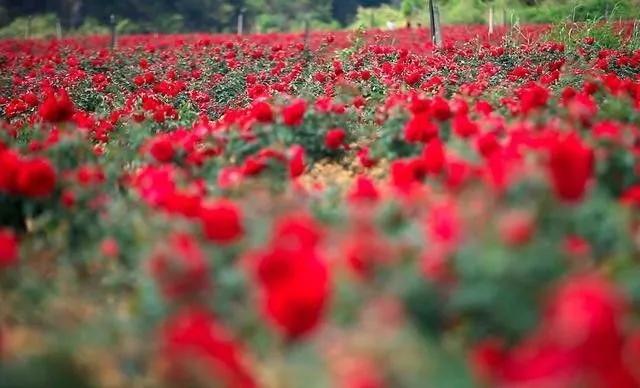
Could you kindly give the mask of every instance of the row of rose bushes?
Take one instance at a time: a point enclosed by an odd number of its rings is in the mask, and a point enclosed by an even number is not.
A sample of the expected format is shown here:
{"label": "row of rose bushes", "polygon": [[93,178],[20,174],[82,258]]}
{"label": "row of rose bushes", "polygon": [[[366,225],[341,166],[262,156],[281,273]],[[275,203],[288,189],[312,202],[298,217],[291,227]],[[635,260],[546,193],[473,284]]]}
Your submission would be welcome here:
{"label": "row of rose bushes", "polygon": [[[86,386],[91,376],[103,385],[185,386],[187,380],[230,387],[313,385],[355,387],[456,386],[639,387],[640,345],[636,325],[640,288],[637,263],[640,192],[636,176],[640,53],[626,45],[610,50],[591,37],[567,46],[537,39],[544,31],[531,28],[488,40],[479,29],[456,29],[460,42],[434,51],[424,30],[384,33],[313,35],[310,52],[292,36],[130,38],[115,53],[100,48],[100,41],[3,43],[0,150],[0,264],[3,307],[0,311],[0,372],[18,386]],[[309,174],[323,163],[339,164],[350,177],[347,185],[309,183]],[[20,347],[16,338],[25,327],[38,338],[38,346]]]}

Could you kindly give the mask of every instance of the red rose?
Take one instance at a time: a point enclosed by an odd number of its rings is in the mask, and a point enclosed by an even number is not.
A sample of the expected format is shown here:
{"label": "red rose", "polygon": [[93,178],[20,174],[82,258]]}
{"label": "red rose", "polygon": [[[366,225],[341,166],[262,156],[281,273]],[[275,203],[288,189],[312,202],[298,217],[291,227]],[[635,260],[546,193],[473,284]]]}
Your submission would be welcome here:
{"label": "red rose", "polygon": [[560,388],[573,387],[580,375],[581,369],[574,352],[552,344],[546,343],[543,339],[533,338],[527,340],[509,353],[502,363],[498,377],[499,383],[495,386],[502,387]]}
{"label": "red rose", "polygon": [[284,124],[290,126],[297,126],[301,124],[307,107],[306,101],[298,99],[283,109],[282,113],[283,119]]}
{"label": "red rose", "polygon": [[223,245],[233,243],[242,237],[244,233],[244,229],[242,223],[242,213],[240,208],[234,203],[228,200],[222,199],[209,204],[205,204],[201,209],[200,214],[200,218],[206,238],[216,243]]}
{"label": "red rose", "polygon": [[231,188],[237,186],[242,182],[243,176],[242,171],[239,167],[233,166],[228,166],[220,169],[217,182],[218,186],[223,189]]}
{"label": "red rose", "polygon": [[172,161],[175,155],[175,149],[173,144],[171,140],[165,137],[161,137],[153,140],[151,146],[149,152],[158,162],[163,163],[167,163]]}
{"label": "red rose", "polygon": [[312,249],[276,246],[261,258],[259,270],[263,300],[263,311],[267,318],[282,335],[289,339],[295,340],[311,333],[321,321],[328,303],[330,288],[328,270],[325,265]]}
{"label": "red rose", "polygon": [[281,219],[275,224],[273,233],[272,244],[284,242],[297,246],[308,248],[314,247],[318,245],[323,237],[323,231],[317,224],[312,217],[303,213],[302,214],[290,215]]}
{"label": "red rose", "polygon": [[159,342],[162,358],[166,366],[165,377],[174,382],[175,386],[183,386],[194,378],[189,372],[199,371],[207,378],[211,380],[206,383],[214,382],[216,386],[228,388],[253,388],[258,386],[246,364],[244,349],[240,345],[216,320],[212,314],[202,308],[192,307],[185,308],[169,318],[161,327]]}
{"label": "red rose", "polygon": [[413,116],[407,123],[404,128],[404,137],[406,142],[411,143],[425,143],[434,138],[438,135],[438,128],[431,122],[430,118],[427,114],[421,113]]}
{"label": "red rose", "polygon": [[516,93],[520,100],[521,108],[521,112],[526,115],[535,109],[546,106],[548,100],[550,96],[550,92],[547,88],[534,83],[530,83],[532,84],[527,85],[516,91]]}
{"label": "red rose", "polygon": [[569,115],[584,125],[589,125],[592,120],[596,117],[599,109],[597,103],[591,95],[583,93],[579,93],[572,98],[567,104]]}
{"label": "red rose", "polygon": [[2,269],[16,264],[19,259],[19,248],[17,236],[14,233],[14,232],[8,229],[0,229],[0,270]]}
{"label": "red rose", "polygon": [[258,265],[256,275],[262,297],[262,310],[269,322],[285,337],[291,340],[299,339],[311,333],[321,321],[328,304],[331,289],[329,271],[317,248],[321,238],[321,231],[311,218],[305,215],[285,217],[275,225],[271,246],[258,256]]}
{"label": "red rose", "polygon": [[470,359],[471,367],[478,380],[485,383],[493,381],[500,371],[501,366],[504,361],[506,353],[502,343],[498,340],[494,339],[489,339],[478,344],[470,351]]}
{"label": "red rose", "polygon": [[345,131],[341,128],[335,128],[337,129],[332,129],[327,132],[324,139],[325,145],[328,149],[336,149],[340,147],[344,143],[346,136]]}
{"label": "red rose", "polygon": [[210,279],[205,255],[193,238],[187,234],[177,233],[170,237],[167,245],[160,246],[150,258],[150,271],[155,278],[165,298],[172,300],[186,297],[207,289],[210,285]]}
{"label": "red rose", "polygon": [[305,151],[303,147],[299,145],[295,145],[290,148],[288,153],[289,155],[288,166],[289,174],[290,178],[294,179],[298,177],[304,173],[305,169]]}
{"label": "red rose", "polygon": [[533,215],[529,212],[521,210],[512,210],[500,216],[498,228],[501,239],[506,245],[513,247],[518,247],[527,244],[533,237],[535,230],[535,220]]}
{"label": "red rose", "polygon": [[60,90],[57,95],[50,93],[39,107],[39,114],[44,121],[54,123],[60,123],[70,120],[74,113],[74,106],[65,90]]}
{"label": "red rose", "polygon": [[488,132],[478,136],[476,142],[476,146],[478,151],[483,157],[487,158],[496,152],[500,150],[501,146],[497,137],[494,132]]}
{"label": "red rose", "polygon": [[45,159],[38,158],[25,161],[21,164],[17,177],[17,186],[20,193],[33,198],[39,198],[46,197],[52,194],[56,186],[56,173],[53,167],[49,161]]}
{"label": "red rose", "polygon": [[357,156],[360,163],[364,168],[370,168],[376,165],[377,164],[377,160],[373,159],[370,154],[371,154],[370,149],[365,146],[361,148],[361,149],[357,151]]}
{"label": "red rose", "polygon": [[272,108],[268,103],[264,102],[258,102],[252,105],[252,113],[254,117],[258,122],[265,123],[269,123],[273,122],[274,117]]}
{"label": "red rose", "polygon": [[431,208],[427,216],[425,228],[428,237],[428,241],[439,245],[446,250],[455,249],[462,239],[462,233],[463,233],[459,211],[455,203],[449,200],[445,200],[440,203],[434,204]]}
{"label": "red rose", "polygon": [[479,131],[478,125],[473,121],[465,114],[462,115],[458,115],[454,118],[452,126],[453,126],[453,132],[457,135],[462,138],[468,138],[476,135]]}
{"label": "red rose", "polygon": [[584,366],[600,370],[611,366],[620,354],[623,343],[623,320],[627,310],[626,302],[615,286],[604,279],[594,275],[587,275],[567,279],[559,288],[550,301],[546,309],[543,324],[547,337],[554,340],[556,344],[572,350],[576,353]]}
{"label": "red rose", "polygon": [[351,189],[348,194],[348,199],[352,202],[360,203],[365,202],[376,202],[379,198],[379,193],[375,185],[372,180],[365,176],[359,175],[356,179]]}
{"label": "red rose", "polygon": [[199,214],[201,206],[201,195],[197,193],[192,193],[184,191],[176,191],[166,196],[163,203],[165,210],[173,214],[178,214],[188,218],[196,218]]}
{"label": "red rose", "polygon": [[437,96],[431,101],[429,110],[430,114],[436,119],[440,121],[445,121],[452,117],[452,112],[448,101],[441,97]]}
{"label": "red rose", "polygon": [[552,183],[555,193],[560,199],[569,202],[579,202],[583,197],[587,188],[587,185],[592,176],[594,168],[594,154],[593,150],[583,143],[576,133],[572,132],[553,144],[550,150],[550,161],[549,166]]}
{"label": "red rose", "polygon": [[120,246],[115,238],[110,237],[104,239],[101,244],[100,247],[101,252],[105,257],[109,257],[114,258],[120,256]]}
{"label": "red rose", "polygon": [[427,144],[423,150],[422,155],[422,159],[424,163],[424,167],[427,173],[437,174],[443,171],[446,165],[446,159],[445,148],[441,140],[437,138],[434,138]]}
{"label": "red rose", "polygon": [[17,178],[21,163],[19,155],[11,150],[6,150],[4,151],[0,151],[0,172],[0,191],[3,191],[7,193],[14,193],[17,189]]}
{"label": "red rose", "polygon": [[244,176],[254,176],[260,174],[266,167],[266,163],[262,160],[264,159],[257,156],[248,156],[245,160],[242,166],[242,172]]}

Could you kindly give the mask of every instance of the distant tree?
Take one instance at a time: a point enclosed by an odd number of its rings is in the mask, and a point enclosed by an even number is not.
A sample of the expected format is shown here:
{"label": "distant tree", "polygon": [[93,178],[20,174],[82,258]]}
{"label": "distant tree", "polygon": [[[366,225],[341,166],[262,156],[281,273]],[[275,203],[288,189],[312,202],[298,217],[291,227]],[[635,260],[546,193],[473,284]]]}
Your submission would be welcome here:
{"label": "distant tree", "polygon": [[343,25],[348,25],[353,19],[357,11],[360,2],[356,0],[334,0],[332,6],[332,16],[337,20]]}
{"label": "distant tree", "polygon": [[425,7],[426,0],[402,0],[401,6],[401,10],[404,16],[409,17],[415,12],[420,9]]}

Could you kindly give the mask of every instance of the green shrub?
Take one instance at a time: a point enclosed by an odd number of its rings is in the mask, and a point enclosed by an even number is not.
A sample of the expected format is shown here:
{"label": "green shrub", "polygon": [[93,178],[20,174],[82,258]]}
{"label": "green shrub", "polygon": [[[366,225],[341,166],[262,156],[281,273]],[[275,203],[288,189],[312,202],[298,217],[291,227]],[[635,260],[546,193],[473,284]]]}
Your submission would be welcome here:
{"label": "green shrub", "polygon": [[[55,14],[46,14],[44,15],[38,15],[33,17],[31,21],[31,37],[40,38],[52,37],[56,35],[56,28],[57,18]],[[24,17],[20,17],[15,19],[8,25],[0,29],[0,39],[13,38],[22,38],[26,36],[28,28],[28,18]]]}

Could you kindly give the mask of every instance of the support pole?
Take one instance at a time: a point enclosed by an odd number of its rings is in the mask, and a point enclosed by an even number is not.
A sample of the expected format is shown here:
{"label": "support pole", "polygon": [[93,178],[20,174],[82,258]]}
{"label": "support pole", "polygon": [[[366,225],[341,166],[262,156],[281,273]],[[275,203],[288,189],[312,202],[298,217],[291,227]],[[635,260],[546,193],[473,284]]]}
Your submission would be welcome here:
{"label": "support pole", "polygon": [[433,0],[428,0],[429,12],[430,18],[431,38],[433,44],[437,43],[436,42],[435,40],[436,36],[435,19],[435,13]]}
{"label": "support pole", "polygon": [[436,5],[434,5],[434,11],[435,33],[435,43],[436,47],[441,48],[442,48],[443,44],[442,38],[442,34],[440,22],[440,14],[439,7],[436,3]]}
{"label": "support pole", "polygon": [[56,35],[58,40],[61,40],[62,38],[62,28],[60,19],[58,18],[56,22]]}
{"label": "support pole", "polygon": [[117,46],[117,28],[116,18],[114,14],[111,14],[110,17],[111,38],[111,48],[112,50],[116,48]]}
{"label": "support pole", "polygon": [[27,21],[27,28],[25,33],[25,37],[26,39],[30,39],[31,38],[32,30],[32,19],[33,19],[32,15],[29,15]]}
{"label": "support pole", "polygon": [[494,14],[493,7],[490,7],[489,12],[489,28],[488,33],[490,37],[493,33],[493,20]]}
{"label": "support pole", "polygon": [[241,36],[244,34],[244,15],[246,11],[246,8],[242,8],[238,16],[237,25],[237,33],[240,37]]}

